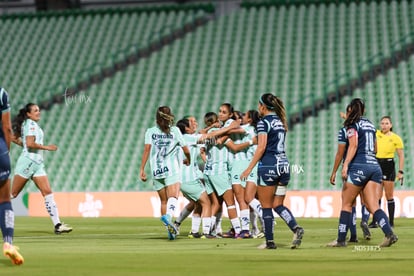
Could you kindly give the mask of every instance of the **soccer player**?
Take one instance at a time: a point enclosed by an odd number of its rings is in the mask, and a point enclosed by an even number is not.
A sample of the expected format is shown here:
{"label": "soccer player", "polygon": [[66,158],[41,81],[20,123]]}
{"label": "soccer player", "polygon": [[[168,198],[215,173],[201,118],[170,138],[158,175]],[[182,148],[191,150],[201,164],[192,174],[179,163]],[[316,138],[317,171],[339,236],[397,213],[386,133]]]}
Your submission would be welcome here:
{"label": "soccer player", "polygon": [[[239,236],[241,229],[240,221],[238,217],[235,203],[234,196],[229,177],[228,164],[228,150],[224,145],[213,143],[206,143],[205,146],[207,157],[204,172],[206,189],[210,197],[212,204],[212,225],[216,225],[217,221],[217,217],[215,215],[220,211],[223,199],[227,206],[228,215],[235,233],[234,238],[239,238]],[[217,114],[213,112],[210,112],[205,115],[204,120],[207,127],[211,126],[218,122],[218,118]],[[208,132],[213,132],[220,129],[213,127],[208,130]]]}
{"label": "soccer player", "polygon": [[387,217],[384,211],[379,208],[376,195],[376,192],[381,182],[382,172],[375,156],[376,145],[375,128],[373,124],[367,119],[363,117],[365,109],[364,102],[358,98],[354,98],[350,104],[350,111],[343,125],[347,128],[347,137],[349,145],[343,165],[341,175],[345,183],[342,192],[342,206],[339,221],[337,239],[326,245],[330,247],[342,247],[346,246],[346,236],[349,222],[351,218],[352,204],[358,194],[362,191],[365,203],[369,211],[374,214],[374,219],[380,224],[381,228],[385,235],[384,241],[379,245],[382,247],[387,247],[398,241],[398,237],[394,234]]}
{"label": "soccer player", "polygon": [[8,94],[6,90],[0,87],[0,101],[1,119],[0,140],[0,227],[2,232],[3,242],[3,253],[16,265],[23,265],[24,259],[18,251],[18,248],[13,245],[14,227],[14,214],[10,197],[10,181],[9,177],[11,169],[9,153],[11,140],[12,140],[12,129],[10,117],[10,107]]}
{"label": "soccer player", "polygon": [[[390,116],[385,116],[381,118],[380,125],[381,129],[376,131],[376,136],[378,144],[376,156],[383,173],[382,185],[378,195],[379,201],[382,197],[382,192],[384,188],[386,199],[390,225],[394,227],[395,204],[393,196],[394,192],[395,178],[399,179],[403,184],[404,164],[404,152],[403,150],[404,146],[401,137],[392,131],[392,122]],[[395,173],[395,165],[394,156],[397,153],[399,164],[398,174]]]}
{"label": "soccer player", "polygon": [[265,232],[266,243],[258,248],[276,249],[273,231],[274,221],[273,208],[278,215],[284,220],[293,233],[293,238],[291,248],[294,249],[300,246],[304,233],[304,229],[297,224],[296,220],[290,210],[283,205],[286,194],[288,183],[290,179],[289,162],[286,155],[285,148],[285,139],[288,128],[285,108],[281,99],[269,93],[261,95],[259,102],[258,109],[262,118],[257,125],[258,145],[255,153],[246,170],[240,176],[241,180],[246,180],[258,162],[258,181],[257,192],[262,208]]}
{"label": "soccer player", "polygon": [[[330,178],[330,183],[335,186],[336,175],[338,168],[345,158],[348,146],[348,142],[346,136],[346,128],[342,127],[338,133],[338,144],[333,167]],[[350,238],[348,242],[354,242],[354,243],[358,242],[357,236],[356,223],[356,210],[355,205],[356,201],[354,201],[352,208],[352,212],[351,219],[348,226],[351,234]],[[350,106],[348,104],[347,109],[347,114],[343,115],[345,120],[350,110]],[[364,237],[366,237],[365,228],[362,228],[364,232]],[[370,237],[370,233],[368,228],[369,237]],[[361,228],[363,223],[361,222]],[[341,116],[342,118],[342,113]]]}
{"label": "soccer player", "polygon": [[166,201],[165,208],[161,208],[161,220],[167,228],[168,237],[171,241],[176,239],[177,230],[172,222],[172,218],[177,207],[177,203],[180,189],[181,179],[181,164],[179,161],[179,148],[181,148],[185,156],[183,163],[188,167],[192,161],[189,149],[179,129],[175,126],[173,126],[174,116],[168,106],[160,106],[156,112],[156,126],[147,129],[145,136],[145,143],[140,170],[140,178],[143,182],[147,180],[147,176],[145,172],[145,166],[150,157],[150,165],[152,173],[154,187],[158,193],[161,201]]}
{"label": "soccer player", "polygon": [[15,135],[13,142],[23,147],[22,152],[18,159],[13,180],[11,196],[13,198],[17,197],[30,178],[32,179],[44,198],[46,210],[49,214],[54,226],[54,230],[55,234],[68,233],[72,231],[72,227],[60,221],[58,210],[45,168],[44,164],[43,155],[43,150],[55,151],[59,148],[53,144],[47,145],[43,145],[44,134],[37,122],[40,120],[41,114],[39,106],[33,103],[27,103],[24,108],[20,109],[13,126]]}
{"label": "soccer player", "polygon": [[[245,191],[246,181],[241,181],[240,176],[241,172],[248,166],[248,162],[246,150],[234,151],[229,148],[228,155],[229,173],[230,171],[232,188],[240,209],[241,231],[239,237],[242,238],[250,238],[250,212],[248,203],[245,200]],[[224,103],[220,106],[218,116],[220,121],[223,125],[225,127],[232,123],[235,119],[241,121],[242,118],[237,119],[234,115],[235,113],[233,107],[230,103]],[[239,133],[232,132],[224,143],[228,147],[228,143],[232,142],[236,144],[244,143],[243,138],[247,135],[244,129],[240,128]],[[225,234],[224,237],[233,237],[235,233],[231,230]]]}
{"label": "soccer player", "polygon": [[[236,123],[226,128],[220,129],[219,131],[211,132],[207,134],[195,134],[194,120],[191,125],[189,119],[183,119],[177,122],[177,126],[180,130],[190,150],[192,163],[188,166],[182,168],[182,177],[181,190],[186,197],[189,200],[199,204],[201,208],[201,216],[203,232],[202,236],[198,232],[200,224],[200,217],[197,211],[193,214],[192,225],[192,229],[189,237],[196,238],[213,238],[214,236],[210,235],[211,219],[211,203],[197,172],[198,171],[197,158],[200,154],[200,148],[198,147],[198,143],[202,143],[223,134],[227,131],[240,125]],[[185,210],[190,210],[186,206]]]}

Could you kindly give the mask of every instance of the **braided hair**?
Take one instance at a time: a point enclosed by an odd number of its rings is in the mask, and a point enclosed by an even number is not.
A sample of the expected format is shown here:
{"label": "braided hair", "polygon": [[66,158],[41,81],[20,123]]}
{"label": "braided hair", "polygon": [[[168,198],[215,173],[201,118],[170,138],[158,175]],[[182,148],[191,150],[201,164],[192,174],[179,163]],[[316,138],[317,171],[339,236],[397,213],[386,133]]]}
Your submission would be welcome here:
{"label": "braided hair", "polygon": [[156,118],[156,122],[157,124],[164,133],[169,133],[170,131],[170,129],[173,124],[174,120],[174,116],[171,112],[171,109],[167,106],[162,106],[157,109]]}
{"label": "braided hair", "polygon": [[344,126],[347,127],[355,123],[364,115],[365,109],[365,105],[363,100],[359,98],[354,98],[349,105],[348,105],[350,109],[346,119],[344,122]]}

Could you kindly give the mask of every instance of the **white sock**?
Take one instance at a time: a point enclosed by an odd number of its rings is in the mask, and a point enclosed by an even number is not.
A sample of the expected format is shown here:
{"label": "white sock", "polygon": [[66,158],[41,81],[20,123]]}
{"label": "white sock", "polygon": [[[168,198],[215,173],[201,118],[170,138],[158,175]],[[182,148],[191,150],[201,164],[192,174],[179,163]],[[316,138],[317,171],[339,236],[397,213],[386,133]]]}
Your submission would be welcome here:
{"label": "white sock", "polygon": [[193,216],[192,219],[192,223],[191,232],[194,233],[198,233],[199,231],[200,226],[201,222],[201,217],[197,216]]}
{"label": "white sock", "polygon": [[234,230],[236,234],[239,234],[241,230],[240,222],[239,218],[233,218],[232,220],[231,218],[231,223]]}
{"label": "white sock", "polygon": [[167,209],[166,214],[171,218],[173,218],[176,208],[178,200],[174,197],[169,197],[167,201]]}
{"label": "white sock", "polygon": [[262,217],[262,208],[259,200],[258,200],[254,198],[249,204],[249,206],[253,209],[255,213],[257,213],[259,217]]}
{"label": "white sock", "polygon": [[190,211],[186,208],[184,208],[181,212],[179,216],[176,220],[177,223],[181,223],[190,215],[192,211]]}
{"label": "white sock", "polygon": [[59,216],[58,210],[54,199],[54,195],[53,194],[49,194],[44,197],[46,209],[50,216],[54,226],[55,225],[61,222]]}
{"label": "white sock", "polygon": [[216,215],[216,219],[215,224],[216,233],[222,233],[222,212],[218,212]]}
{"label": "white sock", "polygon": [[245,230],[249,231],[250,225],[250,217],[249,213],[250,213],[249,209],[243,209],[245,210],[240,210],[240,216],[241,226],[241,230]]}
{"label": "white sock", "polygon": [[256,212],[252,211],[250,211],[250,222],[252,226],[252,233],[256,233],[257,232],[259,228],[257,222],[258,214]]}
{"label": "white sock", "polygon": [[203,234],[210,234],[211,224],[211,218],[209,217],[204,217],[203,216],[202,221]]}

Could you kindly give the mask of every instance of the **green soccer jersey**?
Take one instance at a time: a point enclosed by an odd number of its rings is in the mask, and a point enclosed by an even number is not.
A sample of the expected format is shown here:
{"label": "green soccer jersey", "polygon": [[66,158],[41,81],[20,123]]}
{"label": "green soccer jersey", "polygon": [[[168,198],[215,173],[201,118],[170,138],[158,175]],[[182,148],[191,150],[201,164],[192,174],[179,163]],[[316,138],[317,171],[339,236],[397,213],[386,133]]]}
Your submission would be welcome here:
{"label": "green soccer jersey", "polygon": [[[218,175],[223,174],[228,172],[228,150],[226,146],[222,145],[216,145],[213,140],[208,141],[210,142],[206,142],[205,149],[206,147],[206,162],[204,172],[207,175]],[[213,131],[218,130],[218,128],[213,128],[208,131],[209,133]]]}
{"label": "green soccer jersey", "polygon": [[27,157],[31,160],[37,163],[42,163],[43,161],[43,150],[37,149],[29,149],[27,146],[26,141],[26,137],[29,136],[34,136],[35,138],[35,143],[38,144],[43,145],[43,132],[39,125],[34,121],[30,119],[27,119],[23,122],[22,127],[22,135],[21,139],[23,144],[23,148],[22,155],[26,156]]}
{"label": "green soccer jersey", "polygon": [[174,126],[170,128],[170,133],[166,133],[162,132],[158,125],[148,129],[145,134],[145,144],[151,144],[150,159],[150,163],[152,174],[155,179],[160,179],[177,174],[181,169],[181,165],[182,165],[179,161],[179,151],[180,147],[186,146],[183,136],[178,128]]}
{"label": "green soccer jersey", "polygon": [[[237,152],[233,152],[229,150],[229,163],[231,164],[235,161],[247,160],[247,155],[246,153],[247,149],[245,149]],[[226,143],[230,141],[230,139],[236,144],[244,143],[245,142],[244,139],[247,135],[246,133],[241,134],[237,133],[233,133],[235,134],[230,134],[229,138],[226,142]],[[234,120],[232,119],[230,119],[226,121],[223,127],[228,127]]]}
{"label": "green soccer jersey", "polygon": [[[186,143],[189,148],[191,157],[191,164],[188,166],[182,166],[182,183],[194,181],[198,179],[197,170],[197,158],[200,154],[200,149],[197,143],[201,136],[201,134],[184,134],[183,136]],[[182,154],[182,158],[185,158],[183,152]]]}

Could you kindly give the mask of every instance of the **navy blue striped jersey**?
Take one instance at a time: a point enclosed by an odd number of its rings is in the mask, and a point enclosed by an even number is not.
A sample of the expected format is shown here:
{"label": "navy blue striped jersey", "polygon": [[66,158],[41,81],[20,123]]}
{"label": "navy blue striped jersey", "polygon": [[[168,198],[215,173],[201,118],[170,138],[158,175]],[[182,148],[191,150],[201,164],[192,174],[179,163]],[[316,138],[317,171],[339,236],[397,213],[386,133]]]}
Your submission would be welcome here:
{"label": "navy blue striped jersey", "polygon": [[272,156],[273,157],[283,155],[285,155],[285,143],[286,131],[282,122],[279,117],[275,114],[269,114],[264,117],[258,122],[257,127],[257,131],[258,135],[267,134],[267,145],[262,159]]}
{"label": "navy blue striped jersey", "polygon": [[376,129],[372,122],[370,122],[366,117],[361,117],[361,119],[357,122],[348,127],[346,134],[349,140],[356,136],[358,140],[358,145],[356,153],[351,163],[376,164],[378,164],[375,154],[376,134]]}

